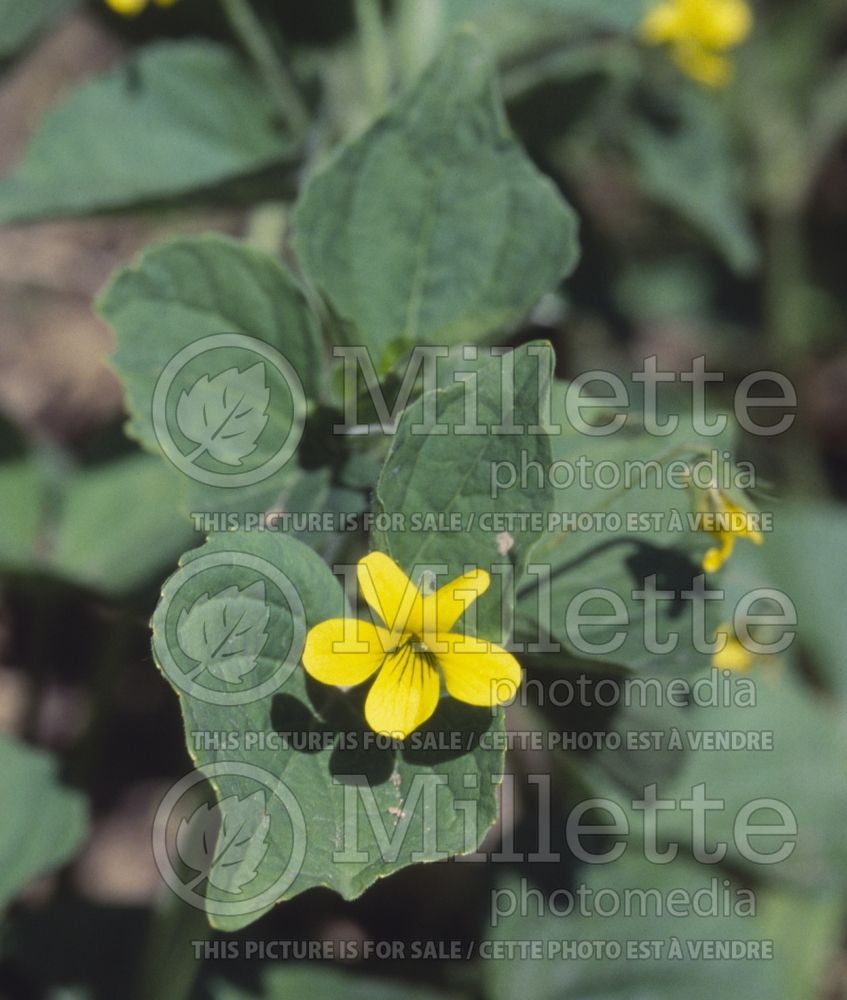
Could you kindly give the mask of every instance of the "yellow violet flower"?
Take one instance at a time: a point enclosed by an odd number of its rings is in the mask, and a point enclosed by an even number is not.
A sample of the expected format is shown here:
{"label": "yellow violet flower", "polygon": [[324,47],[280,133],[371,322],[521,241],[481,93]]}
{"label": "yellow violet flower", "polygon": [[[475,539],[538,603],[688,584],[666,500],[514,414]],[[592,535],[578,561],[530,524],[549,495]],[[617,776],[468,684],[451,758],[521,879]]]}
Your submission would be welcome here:
{"label": "yellow violet flower", "polygon": [[[131,17],[138,15],[149,5],[150,0],[106,0],[107,5],[116,12],[124,16]],[[152,0],[158,7],[169,7],[178,1],[176,0]]]}
{"label": "yellow violet flower", "polygon": [[722,87],[732,76],[732,63],[725,53],[745,40],[752,28],[753,18],[751,9],[746,0],[662,0],[648,12],[641,24],[641,37],[649,44],[670,46],[672,58],[683,71],[699,83],[709,87]]}
{"label": "yellow violet flower", "polygon": [[717,637],[723,636],[727,639],[725,645],[712,656],[712,666],[717,669],[726,669],[737,672],[745,672],[751,668],[755,660],[753,653],[747,649],[733,633],[730,623],[725,623],[718,628]]}
{"label": "yellow violet flower", "polygon": [[309,630],[302,660],[307,672],[321,683],[344,687],[357,685],[377,674],[365,701],[365,720],[379,734],[403,740],[434,714],[440,697],[441,677],[450,696],[468,704],[486,707],[505,703],[513,698],[521,679],[521,667],[511,653],[487,640],[451,631],[468,606],[488,589],[490,576],[479,568],[446,584],[430,595],[424,595],[393,560],[384,553],[374,552],[358,561],[357,576],[362,597],[383,622],[384,627],[356,619],[329,619]]}
{"label": "yellow violet flower", "polygon": [[724,491],[716,487],[706,490],[699,507],[699,512],[714,520],[714,526],[709,526],[704,529],[717,538],[718,544],[706,551],[702,564],[704,572],[713,573],[719,571],[733,552],[736,539],[745,538],[758,545],[762,545],[763,539],[761,531],[750,526],[750,513],[732,501]]}

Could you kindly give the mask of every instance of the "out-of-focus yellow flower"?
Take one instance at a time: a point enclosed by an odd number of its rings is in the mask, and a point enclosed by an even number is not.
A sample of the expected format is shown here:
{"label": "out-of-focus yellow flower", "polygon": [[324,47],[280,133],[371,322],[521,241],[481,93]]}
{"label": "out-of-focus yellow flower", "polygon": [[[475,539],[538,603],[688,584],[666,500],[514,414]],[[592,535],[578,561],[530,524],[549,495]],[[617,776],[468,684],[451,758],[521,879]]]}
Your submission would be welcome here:
{"label": "out-of-focus yellow flower", "polygon": [[641,36],[649,44],[670,46],[673,59],[683,71],[698,82],[709,87],[721,87],[731,79],[733,67],[725,53],[745,40],[752,29],[753,17],[751,9],[746,0],[662,0],[648,12],[641,24]]}
{"label": "out-of-focus yellow flower", "polygon": [[724,491],[716,486],[703,492],[697,509],[704,519],[702,529],[715,537],[719,541],[717,545],[707,550],[702,565],[705,572],[714,573],[720,570],[732,553],[736,539],[745,538],[760,546],[764,540],[760,530],[752,525],[752,517],[751,513],[732,501]]}
{"label": "out-of-focus yellow flower", "polygon": [[[124,16],[133,17],[141,13],[149,4],[150,0],[106,0],[107,5],[116,12]],[[161,7],[170,7],[178,0],[152,0],[155,5]]]}
{"label": "out-of-focus yellow flower", "polygon": [[717,637],[725,637],[726,641],[722,648],[713,655],[712,660],[713,667],[721,670],[726,669],[737,672],[745,672],[750,669],[755,661],[753,653],[746,648],[734,634],[730,623],[724,623],[718,628]]}

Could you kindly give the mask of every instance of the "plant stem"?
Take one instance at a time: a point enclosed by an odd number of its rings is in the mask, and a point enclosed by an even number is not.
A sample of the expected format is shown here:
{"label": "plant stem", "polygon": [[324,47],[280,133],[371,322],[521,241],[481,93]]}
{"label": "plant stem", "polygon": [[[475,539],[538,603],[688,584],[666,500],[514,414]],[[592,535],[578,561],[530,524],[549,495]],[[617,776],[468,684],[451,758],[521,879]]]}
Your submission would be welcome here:
{"label": "plant stem", "polygon": [[208,940],[213,934],[203,911],[191,906],[169,892],[154,912],[139,973],[138,984],[135,993],[136,1000],[156,1000],[165,995],[171,1000],[188,1000],[201,967],[201,962],[194,954],[194,942]]}
{"label": "plant stem", "polygon": [[387,40],[381,11],[380,0],[353,0],[361,53],[362,72],[369,105],[374,115],[381,114],[388,102],[391,72]]}
{"label": "plant stem", "polygon": [[396,11],[394,20],[399,54],[399,71],[405,84],[411,83],[433,58],[445,33],[445,15],[444,0],[397,0],[395,7]]}
{"label": "plant stem", "polygon": [[279,256],[282,250],[285,234],[288,226],[289,212],[288,206],[281,202],[265,202],[253,209],[248,219],[246,238],[249,243],[275,256]]}
{"label": "plant stem", "polygon": [[248,0],[220,0],[221,6],[235,34],[258,68],[271,95],[294,137],[301,138],[308,129],[310,118],[309,112],[294,81],[269,39],[265,29]]}

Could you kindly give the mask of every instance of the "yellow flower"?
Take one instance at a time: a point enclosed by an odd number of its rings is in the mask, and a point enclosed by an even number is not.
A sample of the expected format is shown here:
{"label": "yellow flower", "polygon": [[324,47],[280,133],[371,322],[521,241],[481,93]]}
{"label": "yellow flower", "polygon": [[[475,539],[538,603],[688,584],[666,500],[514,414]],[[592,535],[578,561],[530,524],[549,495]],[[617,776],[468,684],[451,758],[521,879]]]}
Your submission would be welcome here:
{"label": "yellow flower", "polygon": [[[106,0],[107,5],[116,12],[124,16],[131,17],[138,15],[149,5],[150,0]],[[169,7],[178,1],[176,0],[152,0],[158,7]]]}
{"label": "yellow flower", "polygon": [[446,584],[430,595],[424,595],[389,556],[374,551],[358,563],[358,581],[363,598],[386,627],[354,619],[329,619],[312,628],[306,640],[302,663],[309,674],[322,683],[344,687],[356,685],[377,674],[365,701],[365,719],[373,731],[401,740],[432,717],[440,698],[440,675],[444,678],[446,690],[452,697],[474,706],[491,706],[507,702],[514,696],[521,679],[521,668],[512,654],[489,641],[451,631],[467,607],[488,589],[490,576],[479,568]]}
{"label": "yellow flower", "polygon": [[715,537],[719,544],[707,550],[702,565],[705,572],[714,573],[720,570],[733,551],[736,539],[746,538],[758,545],[762,544],[763,538],[761,531],[750,526],[750,513],[733,502],[722,489],[714,487],[705,492],[698,509],[701,514],[709,518],[710,522],[704,529]]}
{"label": "yellow flower", "polygon": [[718,628],[717,637],[725,637],[726,641],[723,647],[712,656],[712,666],[717,669],[726,669],[737,672],[744,672],[750,669],[754,662],[755,657],[740,641],[733,633],[730,623],[725,623]]}
{"label": "yellow flower", "polygon": [[641,23],[641,37],[650,44],[670,46],[673,59],[682,70],[698,82],[709,87],[725,86],[732,74],[732,64],[725,53],[745,40],[752,28],[753,20],[752,11],[746,0],[664,0],[652,8]]}

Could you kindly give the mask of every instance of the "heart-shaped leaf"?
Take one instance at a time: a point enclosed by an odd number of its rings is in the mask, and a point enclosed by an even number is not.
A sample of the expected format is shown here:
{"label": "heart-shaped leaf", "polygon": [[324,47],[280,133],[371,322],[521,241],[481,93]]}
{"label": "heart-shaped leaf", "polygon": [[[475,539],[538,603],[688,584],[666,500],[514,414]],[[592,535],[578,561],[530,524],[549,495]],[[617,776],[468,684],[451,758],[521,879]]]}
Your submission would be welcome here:
{"label": "heart-shaped leaf", "polygon": [[[213,925],[232,931],[251,923],[275,903],[315,886],[329,886],[347,898],[356,897],[376,880],[408,865],[474,850],[497,815],[497,791],[503,768],[502,713],[465,706],[445,696],[429,724],[400,745],[380,740],[365,726],[362,708],[368,682],[346,692],[310,680],[299,662],[308,628],[347,612],[340,582],[313,550],[285,535],[235,532],[213,535],[204,546],[185,555],[178,570],[166,583],[153,620],[153,648],[157,663],[179,694],[189,752],[218,795],[222,839],[208,864],[210,814],[193,818],[202,846],[185,857],[194,872],[180,887],[196,905],[205,907]],[[198,671],[196,661],[183,652],[179,634],[188,628],[185,613],[198,606],[191,641],[198,641],[212,601],[197,604],[206,595],[231,594],[236,604],[260,580],[264,585],[268,637],[258,653],[254,669],[240,680]],[[251,807],[249,822],[244,804],[259,793],[267,818],[267,853],[260,858],[259,837],[250,840],[241,860],[243,837],[260,828]],[[242,880],[255,865],[255,879]]]}
{"label": "heart-shaped leaf", "polygon": [[129,432],[149,450],[165,455],[182,477],[192,512],[263,512],[278,502],[290,485],[297,464],[292,460],[302,435],[308,402],[319,394],[322,349],[317,322],[297,281],[277,260],[250,247],[222,237],[181,238],[146,251],[135,266],[118,271],[97,301],[99,310],[116,331],[117,347],[114,361],[123,382],[130,418]]}
{"label": "heart-shaped leaf", "polygon": [[458,32],[443,53],[393,110],[310,179],[295,215],[295,249],[306,270],[341,318],[351,324],[350,342],[370,346],[378,363],[392,342],[453,344],[485,337],[520,320],[540,298],[572,270],[578,258],[575,215],[550,182],[540,174],[510,134],[494,80],[494,64],[489,52],[471,30]]}

